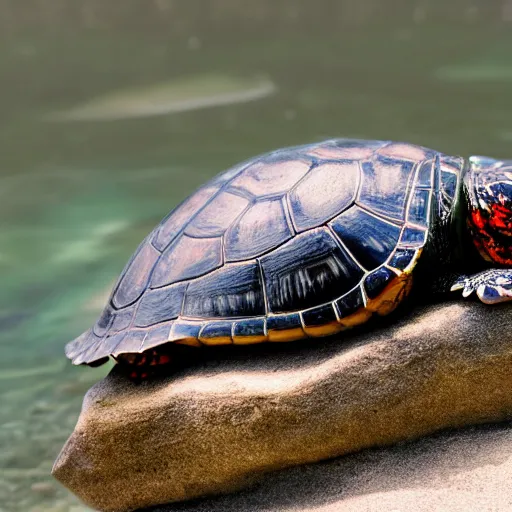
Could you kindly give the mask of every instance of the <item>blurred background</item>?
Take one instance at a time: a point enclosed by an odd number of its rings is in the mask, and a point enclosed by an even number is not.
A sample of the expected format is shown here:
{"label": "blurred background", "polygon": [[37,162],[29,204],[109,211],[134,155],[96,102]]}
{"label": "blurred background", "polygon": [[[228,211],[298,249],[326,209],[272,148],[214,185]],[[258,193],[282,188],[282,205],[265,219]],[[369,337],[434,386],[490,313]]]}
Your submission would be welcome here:
{"label": "blurred background", "polygon": [[240,160],[275,148],[335,137],[383,138],[413,142],[453,154],[482,154],[512,158],[512,0],[73,0],[0,0],[0,512],[76,512],[88,510],[49,477],[52,462],[75,424],[84,392],[110,369],[106,366],[96,369],[72,367],[64,357],[63,345],[89,327],[101,310],[112,285],[137,245],[168,211],[205,180]]}

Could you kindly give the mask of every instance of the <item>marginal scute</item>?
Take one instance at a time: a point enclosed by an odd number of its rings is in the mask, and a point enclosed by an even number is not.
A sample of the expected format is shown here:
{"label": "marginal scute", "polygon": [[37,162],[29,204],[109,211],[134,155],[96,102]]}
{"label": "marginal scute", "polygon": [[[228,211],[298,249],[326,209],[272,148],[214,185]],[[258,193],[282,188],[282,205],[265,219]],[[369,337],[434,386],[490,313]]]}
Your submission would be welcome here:
{"label": "marginal scute", "polygon": [[223,235],[232,222],[246,209],[249,204],[249,200],[245,198],[226,192],[221,192],[189,223],[185,230],[186,234],[193,237],[215,237]]}
{"label": "marginal scute", "polygon": [[207,186],[201,188],[175,208],[161,223],[153,237],[152,243],[159,251],[163,251],[168,244],[181,232],[183,228],[202,208],[206,206],[208,202],[219,190],[219,186]]}
{"label": "marginal scute", "polygon": [[400,227],[369,214],[358,206],[353,207],[336,217],[329,224],[333,230],[347,248],[360,264],[367,270],[372,270],[383,264],[391,254],[395,248],[400,235]]}
{"label": "marginal scute", "polygon": [[371,300],[379,296],[390,282],[396,277],[396,274],[389,269],[385,267],[381,267],[370,274],[366,278],[364,282],[365,290],[367,295]]}
{"label": "marginal scute", "polygon": [[330,303],[325,305],[319,306],[302,312],[302,316],[304,323],[306,327],[321,326],[333,322],[337,322],[337,317],[333,305]]}
{"label": "marginal scute", "polygon": [[346,162],[342,163],[330,163],[322,164],[312,169],[294,188],[290,193],[291,213],[296,231],[301,232],[321,225],[351,205],[355,199],[360,177],[360,170],[357,162]]}
{"label": "marginal scute", "polygon": [[236,322],[233,328],[233,342],[236,344],[241,344],[258,343],[267,340],[265,318],[248,318]]}
{"label": "marginal scute", "polygon": [[364,307],[365,303],[363,293],[361,287],[357,286],[335,302],[337,307],[339,316],[342,319],[351,315],[355,313],[359,310]]}
{"label": "marginal scute", "polygon": [[356,285],[363,275],[363,271],[343,248],[338,245],[327,228],[319,228],[297,236],[279,248],[261,258],[261,264],[264,272],[267,298],[270,311],[277,313],[306,309],[336,298]]}
{"label": "marginal scute", "polygon": [[417,248],[422,247],[425,245],[428,232],[427,230],[419,228],[412,226],[406,226],[403,230],[400,238],[399,245],[402,248]]}
{"label": "marginal scute", "polygon": [[296,313],[289,313],[291,314],[275,315],[270,315],[267,319],[267,324],[268,340],[272,342],[280,342],[297,340],[305,337],[306,335],[303,329],[300,314]]}
{"label": "marginal scute", "polygon": [[169,341],[170,337],[170,332],[173,325],[176,321],[171,321],[169,322],[165,322],[146,329],[146,336],[143,342],[141,347],[142,351],[164,344]]}
{"label": "marginal scute", "polygon": [[112,300],[113,304],[116,308],[122,308],[136,301],[142,294],[147,286],[151,271],[154,265],[160,256],[160,252],[155,249],[148,239],[140,246],[134,258],[128,265],[121,277],[113,296]]}
{"label": "marginal scute", "polygon": [[155,267],[151,281],[151,288],[166,286],[175,282],[193,278],[207,273],[221,266],[223,262],[222,251],[222,238],[192,238],[186,235],[182,235],[172,244],[163,253]]}
{"label": "marginal scute", "polygon": [[174,341],[180,340],[197,339],[203,323],[199,322],[186,321],[186,320],[180,318],[174,322],[169,335],[169,340]]}
{"label": "marginal scute", "polygon": [[79,347],[76,354],[73,358],[73,363],[76,365],[84,364],[101,358],[103,355],[101,352],[96,358],[95,355],[98,351],[102,349],[101,341],[101,337],[97,336],[90,330],[89,330],[83,344]]}
{"label": "marginal scute", "polygon": [[89,329],[83,333],[79,336],[65,345],[65,356],[72,360],[75,365],[75,358],[80,354],[84,352],[89,345],[91,338],[94,339],[93,329]]}
{"label": "marginal scute", "polygon": [[240,218],[227,232],[225,236],[225,249],[226,261],[239,261],[254,258],[274,248],[288,240],[293,236],[288,224],[281,199],[258,201],[246,211]]}
{"label": "marginal scute", "polygon": [[217,345],[230,344],[233,342],[232,337],[232,322],[228,321],[224,321],[222,322],[215,322],[207,323],[201,330],[199,336],[199,340],[206,345]]}
{"label": "marginal scute", "polygon": [[117,347],[123,346],[123,342],[129,333],[129,329],[115,333],[110,333],[107,337],[102,339],[100,343],[101,349],[94,356],[99,357],[112,355],[116,355],[116,351]]}
{"label": "marginal scute", "polygon": [[121,343],[113,350],[113,354],[116,356],[122,353],[141,353],[143,350],[143,344],[147,336],[147,329],[130,329],[126,334]]}
{"label": "marginal scute", "polygon": [[308,172],[310,166],[310,162],[290,158],[289,154],[281,155],[263,158],[247,168],[236,178],[230,183],[231,187],[239,188],[255,196],[271,196],[285,193]]}
{"label": "marginal scute", "polygon": [[223,317],[247,317],[265,315],[265,309],[264,296],[259,266],[256,261],[247,261],[249,262],[227,264],[223,267],[191,282],[186,293],[183,315],[190,317],[202,318]]}
{"label": "marginal scute", "polygon": [[104,309],[100,317],[94,326],[93,331],[97,336],[101,337],[106,334],[110,327],[116,315],[114,310],[109,303]]}
{"label": "marginal scute", "polygon": [[397,248],[395,252],[389,262],[389,266],[401,271],[404,271],[411,263],[415,259],[416,251],[412,249],[405,249]]}

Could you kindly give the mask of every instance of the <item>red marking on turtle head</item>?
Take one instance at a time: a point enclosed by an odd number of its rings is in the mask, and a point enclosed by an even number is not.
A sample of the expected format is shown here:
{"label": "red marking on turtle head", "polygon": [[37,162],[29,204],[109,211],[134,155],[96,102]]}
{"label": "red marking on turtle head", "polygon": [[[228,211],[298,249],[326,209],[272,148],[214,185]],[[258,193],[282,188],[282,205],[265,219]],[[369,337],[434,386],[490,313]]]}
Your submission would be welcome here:
{"label": "red marking on turtle head", "polygon": [[512,266],[512,184],[511,161],[501,161],[480,157],[476,157],[471,163],[471,168],[465,179],[470,205],[469,225],[474,244],[484,259],[495,264],[508,266]]}
{"label": "red marking on turtle head", "polygon": [[489,210],[472,209],[469,218],[469,223],[472,234],[473,242],[478,251],[485,260],[499,265],[512,266],[512,212],[504,205],[498,203],[494,203],[489,206]]}

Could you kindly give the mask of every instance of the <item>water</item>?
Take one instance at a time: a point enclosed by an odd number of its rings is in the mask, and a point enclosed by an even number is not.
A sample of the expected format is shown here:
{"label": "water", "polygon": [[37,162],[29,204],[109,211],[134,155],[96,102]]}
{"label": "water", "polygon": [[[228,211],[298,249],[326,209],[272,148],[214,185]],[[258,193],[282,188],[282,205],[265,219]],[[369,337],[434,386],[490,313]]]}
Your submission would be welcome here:
{"label": "water", "polygon": [[170,209],[207,178],[249,156],[278,147],[343,136],[405,140],[455,154],[485,154],[500,157],[512,157],[512,59],[512,1],[378,0],[259,0],[170,0],[106,2],[99,0],[0,0],[0,387],[0,511],[78,511],[87,509],[49,477],[50,465],[75,424],[84,392],[110,368],[73,368],[64,358],[63,345],[94,322],[116,277],[139,242]]}

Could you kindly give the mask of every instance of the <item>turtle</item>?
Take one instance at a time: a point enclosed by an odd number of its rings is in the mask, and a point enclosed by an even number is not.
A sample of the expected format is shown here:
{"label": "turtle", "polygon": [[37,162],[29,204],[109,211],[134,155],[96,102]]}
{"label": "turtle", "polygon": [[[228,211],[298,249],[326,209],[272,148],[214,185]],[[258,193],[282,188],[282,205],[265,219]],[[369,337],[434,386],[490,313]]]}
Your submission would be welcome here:
{"label": "turtle", "polygon": [[176,348],[181,345],[193,347],[290,341],[336,334],[393,312],[399,305],[413,300],[430,301],[460,289],[465,298],[474,292],[483,303],[492,304],[512,300],[512,162],[477,156],[462,158],[405,142],[349,139],[332,139],[321,142],[279,149],[245,161],[214,177],[177,206],[142,242],[123,271],[101,316],[93,327],[66,345],[66,354],[74,364],[101,365],[112,356],[134,378],[144,378],[176,360]]}

